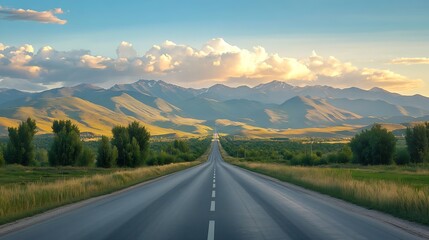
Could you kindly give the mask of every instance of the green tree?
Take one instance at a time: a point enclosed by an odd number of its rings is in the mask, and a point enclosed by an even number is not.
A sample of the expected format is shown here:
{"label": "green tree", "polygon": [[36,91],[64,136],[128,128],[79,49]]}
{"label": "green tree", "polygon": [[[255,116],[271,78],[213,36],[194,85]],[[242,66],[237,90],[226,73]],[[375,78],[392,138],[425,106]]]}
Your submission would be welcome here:
{"label": "green tree", "polygon": [[41,167],[49,166],[48,153],[48,151],[46,149],[42,148],[36,150],[35,161],[35,165],[38,166],[43,166]]}
{"label": "green tree", "polygon": [[140,126],[139,122],[133,121],[135,122],[130,123],[127,128],[129,136],[129,140],[130,138],[131,142],[133,138],[135,138],[139,146],[140,152],[140,156],[142,157],[142,161],[146,160],[147,157],[149,152],[149,144],[150,134],[144,126]]}
{"label": "green tree", "polygon": [[384,128],[377,124],[378,125],[373,126],[371,130],[371,135],[370,142],[371,148],[372,164],[388,164],[392,163],[396,145],[396,139],[393,133],[389,132]]}
{"label": "green tree", "polygon": [[91,166],[94,164],[95,160],[96,157],[94,152],[88,147],[84,146],[82,151],[76,163],[77,166]]}
{"label": "green tree", "polygon": [[26,121],[22,121],[17,128],[13,127],[8,128],[9,135],[9,139],[4,157],[5,157],[7,163],[14,163],[21,164],[27,166],[34,161],[35,154],[34,150],[33,139],[36,132],[36,122],[29,117]]}
{"label": "green tree", "polygon": [[350,146],[356,161],[364,165],[371,164],[377,165],[378,164],[390,164],[393,158],[395,148],[396,144],[396,139],[392,133],[383,128],[379,124],[375,124],[370,130],[365,130],[354,137],[351,141]]}
{"label": "green tree", "polygon": [[97,163],[97,167],[109,168],[113,167],[116,163],[116,160],[118,156],[118,151],[115,145],[113,148],[108,137],[104,136],[102,136],[98,150]]}
{"label": "green tree", "polygon": [[49,161],[50,165],[54,166],[61,165],[65,166],[68,165],[75,165],[82,152],[82,143],[80,139],[80,132],[78,127],[69,120],[54,120],[52,128],[55,134],[54,141],[49,152]]}
{"label": "green tree", "polygon": [[119,167],[123,167],[128,165],[128,161],[127,145],[130,144],[129,135],[127,130],[126,127],[120,126],[115,126],[112,130],[113,135],[112,144],[117,148],[118,154],[117,160],[117,164]]}
{"label": "green tree", "polygon": [[139,122],[132,122],[127,127],[119,126],[115,126],[112,130],[113,135],[112,144],[116,147],[118,152],[117,165],[119,166],[136,167],[142,165],[146,159],[148,155],[149,151],[149,144],[150,134],[144,126],[140,126]]}
{"label": "green tree", "polygon": [[4,154],[3,155],[4,149],[2,144],[0,144],[0,167],[3,167],[5,165]]}
{"label": "green tree", "polygon": [[364,131],[358,134],[356,134],[354,138],[353,137],[350,143],[350,146],[352,150],[354,159],[354,162],[359,163],[365,165],[371,164],[372,163],[371,152],[372,152],[370,142],[371,133],[367,130],[364,130]]}
{"label": "green tree", "polygon": [[406,138],[405,136],[408,151],[411,158],[410,161],[414,163],[420,163],[428,160],[429,156],[429,138],[428,134],[429,124],[425,123],[426,124],[418,124],[411,128],[409,126],[406,131]]}
{"label": "green tree", "polygon": [[127,145],[128,159],[128,165],[126,166],[133,167],[137,167],[142,165],[143,163],[143,159],[141,155],[141,152],[140,147],[136,138],[133,137],[131,143]]}

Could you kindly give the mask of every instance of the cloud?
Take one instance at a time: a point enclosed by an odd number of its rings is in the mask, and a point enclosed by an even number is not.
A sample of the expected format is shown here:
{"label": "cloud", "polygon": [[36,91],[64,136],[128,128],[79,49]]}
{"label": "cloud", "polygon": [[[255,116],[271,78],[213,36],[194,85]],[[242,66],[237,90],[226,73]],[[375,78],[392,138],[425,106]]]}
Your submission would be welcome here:
{"label": "cloud", "polygon": [[38,76],[42,69],[38,66],[32,66],[28,64],[32,58],[34,50],[32,46],[27,44],[19,47],[9,47],[2,44],[0,46],[0,54],[0,67],[1,77],[8,77],[25,79],[34,77]]}
{"label": "cloud", "polygon": [[363,68],[346,74],[334,77],[323,76],[319,76],[316,82],[319,85],[325,85],[343,88],[352,87],[357,87],[365,89],[369,89],[375,87],[380,87],[390,91],[397,92],[404,92],[422,87],[424,83],[421,79],[412,79],[389,70],[374,69],[368,68]]}
{"label": "cloud", "polygon": [[18,79],[4,78],[6,79],[0,78],[0,84],[1,88],[20,89],[18,90],[33,92],[41,91],[49,89],[48,88],[48,87],[37,84],[25,79]]}
{"label": "cloud", "polygon": [[395,91],[400,92],[418,88],[424,85],[422,79],[412,79],[389,70],[368,68],[359,68],[348,62],[342,62],[334,57],[332,56],[325,58],[318,55],[313,51],[312,55],[307,59],[302,60],[304,61],[316,76],[315,84],[332,86],[345,88],[353,86],[368,89],[375,87],[380,87],[390,91]]}
{"label": "cloud", "polygon": [[332,56],[330,56],[327,58],[320,56],[314,51],[313,51],[311,56],[306,60],[304,60],[305,63],[314,74],[323,76],[332,77],[336,77],[340,76],[356,71],[357,67],[353,66],[352,64],[348,62],[344,63]]}
{"label": "cloud", "polygon": [[391,60],[390,64],[402,64],[406,65],[423,64],[429,64],[429,58],[398,58]]}
{"label": "cloud", "polygon": [[251,50],[243,49],[229,44],[222,39],[219,38],[210,40],[199,50],[190,47],[185,45],[178,45],[171,41],[167,41],[160,45],[154,45],[145,55],[148,71],[152,73],[162,75],[168,73],[170,79],[179,82],[184,80],[190,82],[206,81],[210,80],[220,82],[228,80],[230,78],[246,78],[269,79],[280,78],[284,80],[297,79],[302,79],[307,80],[311,73],[307,67],[296,59],[282,57],[277,54],[268,54],[264,48],[260,46],[255,47]]}
{"label": "cloud", "polygon": [[0,6],[0,19],[13,20],[34,21],[44,23],[62,24],[66,24],[68,22],[65,20],[59,19],[56,15],[64,13],[62,9],[60,8],[56,8],[52,10],[44,11],[39,12],[34,10],[28,9],[27,10],[23,9],[19,9],[7,8]]}
{"label": "cloud", "polygon": [[137,53],[135,49],[133,48],[132,44],[124,41],[122,41],[118,47],[116,51],[118,58],[135,58],[137,57]]}
{"label": "cloud", "polygon": [[261,46],[245,49],[230,44],[220,38],[209,40],[199,49],[170,41],[166,41],[158,45],[154,45],[140,57],[129,42],[121,42],[116,50],[117,58],[93,55],[87,50],[59,51],[49,46],[45,46],[35,51],[31,45],[25,45],[17,47],[9,46],[0,43],[0,78],[7,79],[27,80],[39,86],[46,87],[62,85],[67,86],[83,83],[101,84],[105,86],[111,84],[132,82],[138,79],[160,79],[185,86],[195,87],[208,86],[215,83],[255,85],[274,80],[284,81],[297,85],[328,85],[336,87],[348,87],[353,86],[368,89],[374,87],[380,87],[393,91],[408,91],[422,86],[422,80],[409,78],[389,70],[366,68],[359,68],[348,62],[344,62],[332,56],[324,57],[314,52],[307,58],[301,59],[281,56],[276,53],[269,53]]}

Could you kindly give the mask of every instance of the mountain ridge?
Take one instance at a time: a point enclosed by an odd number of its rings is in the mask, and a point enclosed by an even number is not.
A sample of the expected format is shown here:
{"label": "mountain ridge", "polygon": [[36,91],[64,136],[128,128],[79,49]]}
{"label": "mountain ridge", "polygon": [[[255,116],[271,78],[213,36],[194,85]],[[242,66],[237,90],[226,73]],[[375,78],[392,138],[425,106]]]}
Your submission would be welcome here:
{"label": "mountain ridge", "polygon": [[[10,89],[0,89],[0,134],[5,134],[7,125],[18,122],[26,117],[36,116],[42,127],[40,132],[48,132],[50,122],[54,117],[74,119],[85,131],[110,135],[109,129],[115,124],[124,124],[128,121],[136,120],[148,125],[154,131],[153,135],[170,134],[177,132],[179,136],[195,136],[209,133],[217,122],[221,122],[232,131],[253,135],[266,129],[271,133],[286,134],[284,129],[311,128],[332,128],[338,126],[349,129],[357,129],[375,122],[396,123],[414,121],[429,118],[429,98],[419,95],[405,96],[378,88],[365,90],[353,87],[342,89],[325,86],[295,86],[279,81],[274,81],[252,87],[245,86],[231,87],[221,84],[199,89],[181,87],[161,80],[140,80],[129,84],[118,84],[106,89],[89,84],[80,84],[76,86],[52,89],[36,93],[28,93]],[[86,110],[78,104],[87,106]],[[106,126],[99,126],[104,121]],[[229,128],[225,124],[233,124]],[[65,105],[58,105],[59,101]],[[93,114],[94,118],[89,117]]]}

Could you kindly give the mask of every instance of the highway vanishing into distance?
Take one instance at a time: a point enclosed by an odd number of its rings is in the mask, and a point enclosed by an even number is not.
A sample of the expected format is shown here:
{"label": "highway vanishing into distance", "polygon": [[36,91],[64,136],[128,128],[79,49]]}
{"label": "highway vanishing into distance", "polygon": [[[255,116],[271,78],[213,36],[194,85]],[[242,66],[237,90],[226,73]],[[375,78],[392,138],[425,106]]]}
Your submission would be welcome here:
{"label": "highway vanishing into distance", "polygon": [[106,197],[23,228],[12,231],[0,237],[0,239],[38,239],[49,240],[68,239],[72,240],[83,239],[93,240],[102,239],[183,239],[187,240],[216,239],[222,240],[235,239],[379,239],[387,240],[400,239],[424,239],[423,235],[419,235],[406,228],[377,219],[360,212],[361,208],[334,200],[316,193],[312,194],[305,190],[277,182],[226,163],[222,160],[216,138],[208,161],[195,167],[173,174],[123,192]]}

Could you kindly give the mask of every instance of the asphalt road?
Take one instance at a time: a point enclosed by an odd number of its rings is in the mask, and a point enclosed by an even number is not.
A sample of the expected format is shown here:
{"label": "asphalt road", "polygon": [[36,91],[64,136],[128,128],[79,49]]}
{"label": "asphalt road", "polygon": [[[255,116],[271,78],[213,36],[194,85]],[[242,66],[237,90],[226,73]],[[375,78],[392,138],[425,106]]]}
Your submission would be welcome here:
{"label": "asphalt road", "polygon": [[218,145],[215,144],[207,162],[196,167],[179,172],[122,193],[99,200],[73,210],[58,215],[49,219],[4,235],[0,239],[39,239],[48,240],[69,239],[73,240],[82,239],[94,240],[101,239],[217,239],[221,240],[236,239],[379,239],[387,240],[400,239],[420,239],[419,237],[393,225],[370,217],[357,211],[315,194],[311,194],[298,188],[284,185],[231,165],[223,161],[220,155]]}

